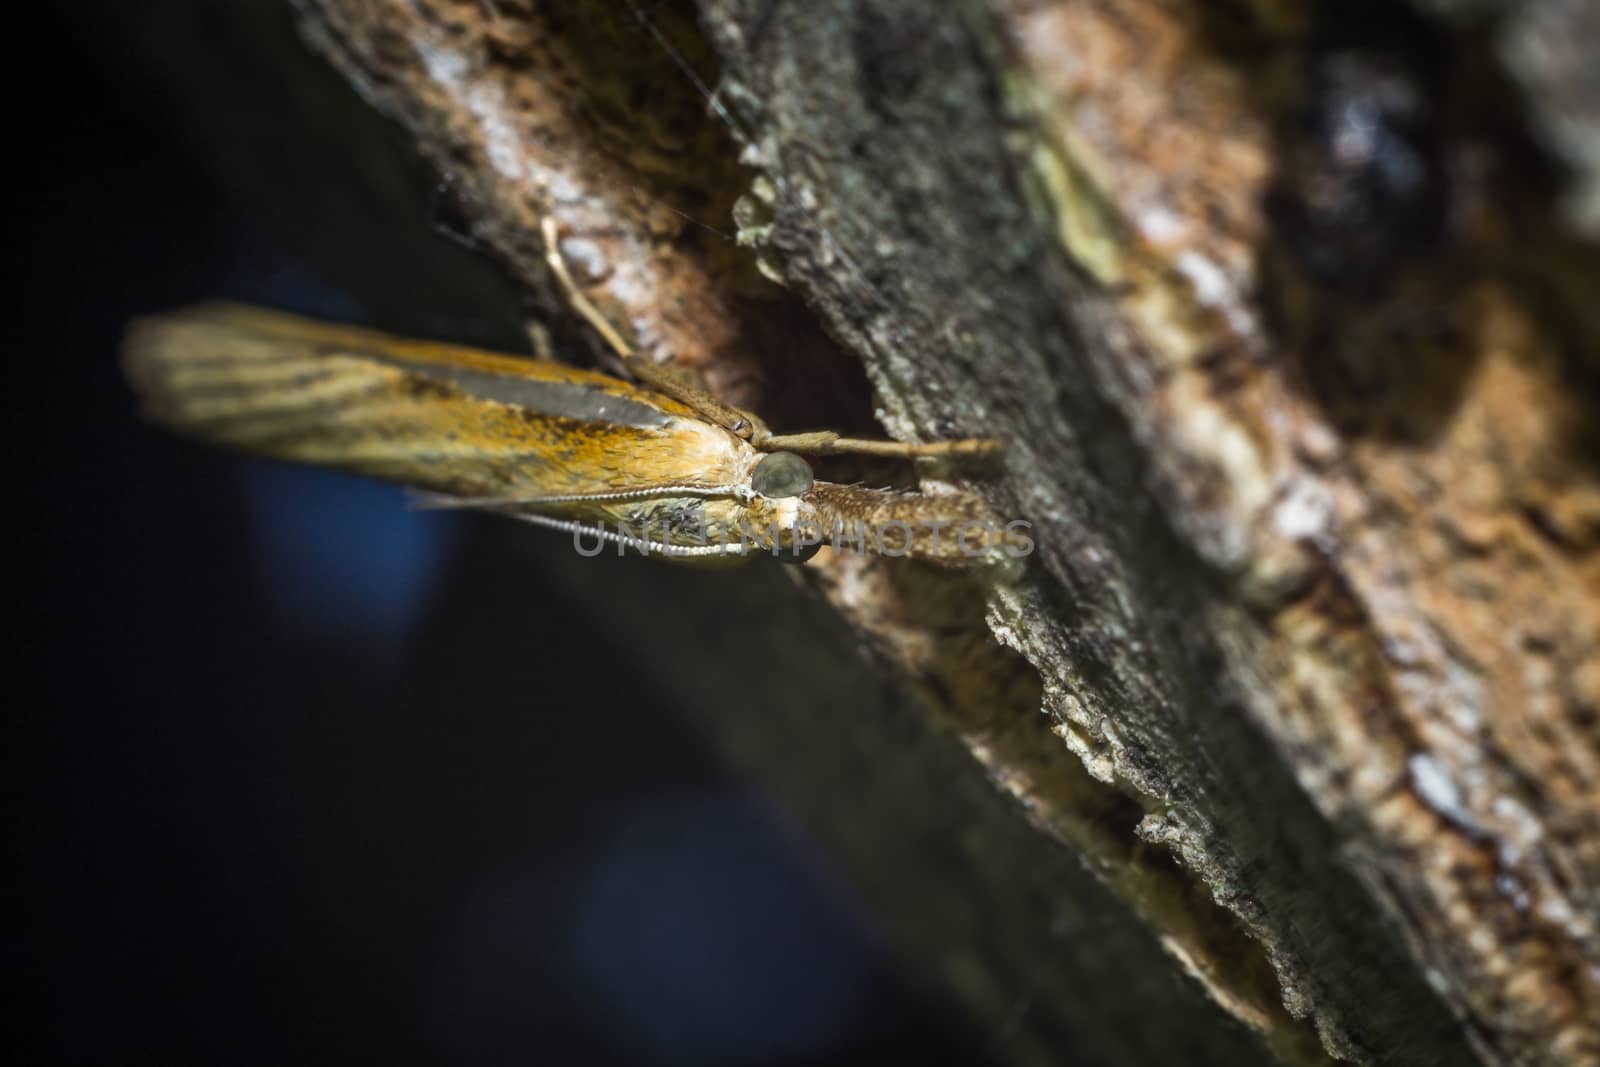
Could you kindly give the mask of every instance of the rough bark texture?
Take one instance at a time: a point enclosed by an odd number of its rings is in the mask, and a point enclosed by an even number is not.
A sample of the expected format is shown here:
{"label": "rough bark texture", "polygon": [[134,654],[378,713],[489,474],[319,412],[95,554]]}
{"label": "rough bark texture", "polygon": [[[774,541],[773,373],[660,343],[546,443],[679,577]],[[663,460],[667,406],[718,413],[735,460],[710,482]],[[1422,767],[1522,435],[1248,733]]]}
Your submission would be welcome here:
{"label": "rough bark texture", "polygon": [[[1248,1030],[1286,1062],[1600,1063],[1600,652],[1600,455],[1595,428],[1600,267],[1592,237],[1596,87],[1556,44],[1599,46],[1581,3],[1316,5],[1285,0],[855,0],[541,4],[522,0],[298,0],[305,32],[374,104],[401,122],[451,187],[474,234],[544,306],[534,343],[584,337],[546,276],[537,220],[549,212],[586,293],[651,356],[697,368],[715,389],[785,428],[870,426],[864,364],[884,423],[896,435],[996,434],[1009,444],[1005,468],[979,484],[998,510],[1033,521],[1039,552],[1017,571],[956,578],[859,558],[822,559],[809,576],[911,692],[895,721],[920,740],[897,755],[895,725],[863,730],[780,707],[768,736],[706,691],[706,728],[828,831],[914,965],[1007,1038],[998,1057],[1069,1058],[1238,1062]],[[885,862],[873,849],[906,810],[921,834],[958,829],[954,863]],[[976,766],[1015,801],[997,805],[967,792]],[[874,780],[845,826],[837,793]],[[973,758],[922,732],[932,718]],[[835,752],[848,773],[807,777]],[[1084,887],[1075,854],[1109,893]],[[801,656],[838,656],[824,639]],[[960,894],[918,898],[952,880]]]}

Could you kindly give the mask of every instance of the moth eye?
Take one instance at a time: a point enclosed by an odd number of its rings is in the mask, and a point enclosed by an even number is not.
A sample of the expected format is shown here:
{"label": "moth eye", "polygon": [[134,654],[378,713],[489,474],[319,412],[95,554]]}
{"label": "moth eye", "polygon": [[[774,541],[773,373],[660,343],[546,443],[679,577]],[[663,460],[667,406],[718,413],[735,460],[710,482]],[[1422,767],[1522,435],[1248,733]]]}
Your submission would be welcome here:
{"label": "moth eye", "polygon": [[814,475],[808,463],[798,455],[788,452],[774,452],[763,457],[756,465],[751,478],[751,486],[761,496],[771,499],[799,496],[814,486]]}

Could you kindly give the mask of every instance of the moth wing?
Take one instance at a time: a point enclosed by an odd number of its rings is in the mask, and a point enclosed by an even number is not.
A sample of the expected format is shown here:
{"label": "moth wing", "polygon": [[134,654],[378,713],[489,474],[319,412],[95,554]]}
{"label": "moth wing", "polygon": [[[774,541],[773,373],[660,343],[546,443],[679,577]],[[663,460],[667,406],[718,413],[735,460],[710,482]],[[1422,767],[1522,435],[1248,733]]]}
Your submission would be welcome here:
{"label": "moth wing", "polygon": [[726,478],[733,458],[726,434],[682,418],[625,383],[573,369],[458,347],[408,341],[367,330],[333,326],[240,305],[214,304],[137,320],[128,329],[123,348],[123,367],[147,417],[181,433],[278,459],[323,465],[462,496],[531,496],[624,488],[663,480],[682,482]]}

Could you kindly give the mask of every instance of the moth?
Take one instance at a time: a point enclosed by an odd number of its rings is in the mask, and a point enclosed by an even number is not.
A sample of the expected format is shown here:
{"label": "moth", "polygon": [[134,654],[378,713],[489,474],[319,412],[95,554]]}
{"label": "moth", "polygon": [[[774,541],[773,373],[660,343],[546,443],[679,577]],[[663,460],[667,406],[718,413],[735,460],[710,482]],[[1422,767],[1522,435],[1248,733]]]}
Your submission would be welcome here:
{"label": "moth", "polygon": [[276,459],[319,465],[405,484],[425,492],[431,506],[482,508],[573,534],[577,544],[607,544],[681,562],[717,564],[769,554],[789,559],[807,559],[823,543],[961,566],[1018,546],[1017,530],[998,528],[977,496],[900,492],[817,481],[803,454],[860,453],[905,457],[982,455],[995,450],[992,441],[966,440],[921,445],[843,438],[829,432],[777,436],[753,415],[729,406],[627,352],[633,382],[569,365],[398,337],[240,305],[218,303],[140,319],[126,331],[122,365],[147,417],[180,433]]}

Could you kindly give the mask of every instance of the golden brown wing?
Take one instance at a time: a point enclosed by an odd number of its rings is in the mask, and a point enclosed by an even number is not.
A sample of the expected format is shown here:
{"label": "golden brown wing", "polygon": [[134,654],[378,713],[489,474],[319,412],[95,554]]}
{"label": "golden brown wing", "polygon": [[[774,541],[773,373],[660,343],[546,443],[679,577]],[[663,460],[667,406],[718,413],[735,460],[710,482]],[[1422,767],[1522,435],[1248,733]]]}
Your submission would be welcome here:
{"label": "golden brown wing", "polygon": [[148,417],[182,433],[275,458],[328,466],[462,496],[492,496],[588,493],[670,483],[721,484],[738,479],[749,447],[670,399],[594,372],[455,346],[411,341],[368,330],[334,326],[240,305],[214,304],[138,320],[129,327],[124,346],[124,369]]}

